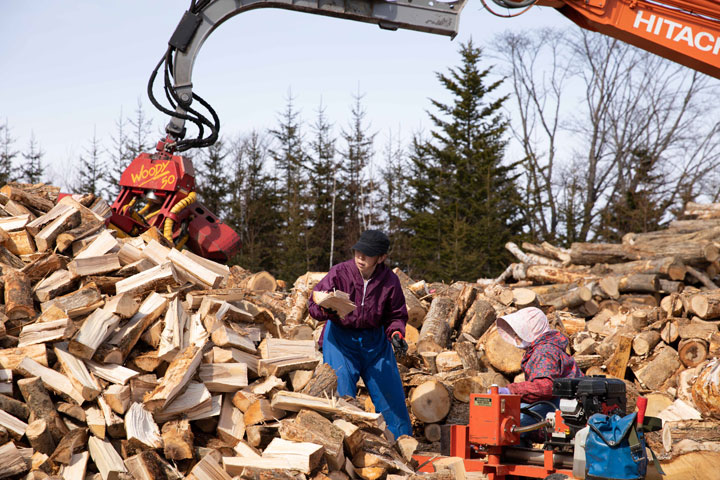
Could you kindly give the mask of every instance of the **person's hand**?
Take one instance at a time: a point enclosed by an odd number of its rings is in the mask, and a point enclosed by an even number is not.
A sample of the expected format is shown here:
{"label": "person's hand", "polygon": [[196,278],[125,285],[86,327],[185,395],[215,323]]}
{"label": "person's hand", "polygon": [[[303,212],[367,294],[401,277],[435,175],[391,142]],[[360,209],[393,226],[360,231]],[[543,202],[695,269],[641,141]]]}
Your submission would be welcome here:
{"label": "person's hand", "polygon": [[391,336],[392,343],[395,353],[399,356],[403,356],[407,354],[408,349],[408,345],[401,332],[399,331],[394,331]]}
{"label": "person's hand", "polygon": [[320,308],[328,315],[332,317],[339,317],[338,313],[334,309],[323,307]]}
{"label": "person's hand", "polygon": [[[499,387],[498,389],[498,393],[500,394],[507,395],[511,394],[509,388],[505,387]],[[491,389],[488,389],[486,393],[489,394],[491,393]]]}

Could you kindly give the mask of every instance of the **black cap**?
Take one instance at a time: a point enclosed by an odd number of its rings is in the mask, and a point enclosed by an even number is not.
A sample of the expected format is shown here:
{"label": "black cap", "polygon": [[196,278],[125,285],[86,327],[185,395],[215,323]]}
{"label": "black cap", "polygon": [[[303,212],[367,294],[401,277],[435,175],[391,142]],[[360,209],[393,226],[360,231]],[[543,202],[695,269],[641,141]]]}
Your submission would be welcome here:
{"label": "black cap", "polygon": [[382,231],[376,230],[366,230],[361,235],[358,241],[352,248],[363,253],[364,254],[371,257],[379,256],[387,253],[390,245],[389,239]]}

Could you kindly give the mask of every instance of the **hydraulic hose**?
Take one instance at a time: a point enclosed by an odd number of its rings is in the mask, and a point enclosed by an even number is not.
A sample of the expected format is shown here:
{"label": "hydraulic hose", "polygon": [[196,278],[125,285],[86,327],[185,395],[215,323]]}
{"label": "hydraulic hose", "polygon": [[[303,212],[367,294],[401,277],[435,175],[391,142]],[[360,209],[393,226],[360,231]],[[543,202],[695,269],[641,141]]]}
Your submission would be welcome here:
{"label": "hydraulic hose", "polygon": [[546,420],[546,421],[541,422],[522,427],[513,427],[512,431],[515,433],[521,434],[532,431],[541,429],[545,427],[550,426],[550,422]]}
{"label": "hydraulic hose", "polygon": [[150,203],[148,203],[140,209],[137,213],[141,216],[145,216],[144,215],[151,207]]}
{"label": "hydraulic hose", "polygon": [[162,210],[162,208],[159,208],[153,212],[148,214],[144,216],[145,220],[148,221],[152,218],[159,214]]}
{"label": "hydraulic hose", "polygon": [[502,7],[509,8],[524,8],[532,5],[538,0],[522,0],[518,1],[512,0],[493,0],[493,2]]}
{"label": "hydraulic hose", "polygon": [[134,197],[129,203],[123,207],[121,213],[122,215],[126,215],[128,210],[132,208],[136,202],[137,198],[138,197]]}
{"label": "hydraulic hose", "polygon": [[[185,208],[196,201],[196,192],[191,192],[182,200],[177,203],[170,211],[171,214],[178,214]],[[173,243],[172,237],[174,222],[174,220],[170,218],[166,218],[164,224],[164,229],[163,233],[166,239]]]}

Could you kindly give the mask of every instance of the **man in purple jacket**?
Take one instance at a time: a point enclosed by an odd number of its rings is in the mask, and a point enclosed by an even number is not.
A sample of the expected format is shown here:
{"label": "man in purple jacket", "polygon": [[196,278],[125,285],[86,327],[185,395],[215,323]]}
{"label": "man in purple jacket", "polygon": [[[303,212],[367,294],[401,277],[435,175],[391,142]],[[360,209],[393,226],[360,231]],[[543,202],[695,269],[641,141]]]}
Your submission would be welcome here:
{"label": "man in purple jacket", "polygon": [[362,233],[358,242],[353,246],[354,259],[335,265],[315,287],[315,291],[329,291],[338,290],[348,293],[357,308],[342,319],[335,312],[327,310],[317,305],[310,295],[309,308],[311,316],[319,321],[327,321],[321,339],[324,361],[334,369],[338,378],[338,395],[356,396],[358,378],[362,377],[377,411],[382,413],[390,431],[397,437],[412,434],[411,424],[405,402],[405,395],[392,347],[402,355],[407,351],[407,344],[404,339],[405,327],[408,317],[404,295],[398,278],[384,263],[390,243],[386,234],[376,230],[369,230]]}

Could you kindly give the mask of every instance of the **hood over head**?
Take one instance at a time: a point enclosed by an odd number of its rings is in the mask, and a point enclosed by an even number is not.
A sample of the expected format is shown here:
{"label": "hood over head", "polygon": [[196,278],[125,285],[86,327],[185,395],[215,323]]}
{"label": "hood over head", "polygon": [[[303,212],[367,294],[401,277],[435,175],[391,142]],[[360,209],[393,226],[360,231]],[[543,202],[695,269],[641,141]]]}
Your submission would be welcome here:
{"label": "hood over head", "polygon": [[[528,307],[498,318],[497,323],[498,330],[501,338],[511,344],[524,349],[528,348],[535,340],[545,333],[551,330],[546,315],[539,309],[535,307]],[[519,337],[520,343],[514,337],[513,332]]]}

